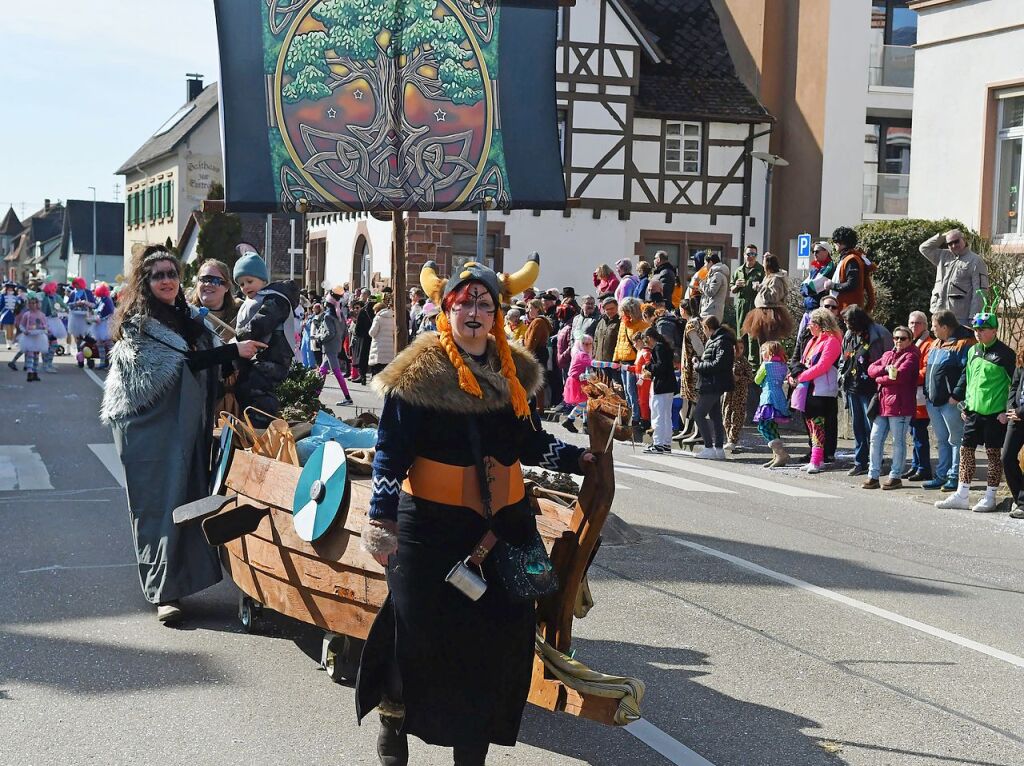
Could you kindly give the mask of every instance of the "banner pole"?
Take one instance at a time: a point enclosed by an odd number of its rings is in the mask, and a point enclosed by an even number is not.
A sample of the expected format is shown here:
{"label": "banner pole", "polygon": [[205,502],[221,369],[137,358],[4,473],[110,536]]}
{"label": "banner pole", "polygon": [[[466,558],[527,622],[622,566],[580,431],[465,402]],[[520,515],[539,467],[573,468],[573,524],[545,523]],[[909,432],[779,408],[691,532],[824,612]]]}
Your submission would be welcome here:
{"label": "banner pole", "polygon": [[392,212],[393,232],[392,261],[391,266],[392,273],[393,307],[395,319],[395,346],[396,352],[405,348],[408,343],[408,316],[406,278],[406,223],[403,211],[397,210]]}

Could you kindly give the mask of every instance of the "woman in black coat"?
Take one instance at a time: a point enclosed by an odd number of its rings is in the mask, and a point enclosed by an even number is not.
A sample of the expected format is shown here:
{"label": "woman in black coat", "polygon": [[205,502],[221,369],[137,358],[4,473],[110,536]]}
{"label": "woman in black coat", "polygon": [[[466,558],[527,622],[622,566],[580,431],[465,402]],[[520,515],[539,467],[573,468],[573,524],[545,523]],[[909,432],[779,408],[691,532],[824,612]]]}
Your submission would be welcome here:
{"label": "woman in black coat", "polygon": [[521,546],[536,538],[536,521],[525,493],[520,464],[538,465],[551,470],[579,473],[596,458],[589,452],[561,442],[542,429],[527,400],[543,383],[543,370],[527,350],[506,340],[500,302],[523,288],[521,275],[501,279],[484,265],[470,264],[445,286],[429,263],[420,278],[425,290],[441,308],[437,333],[422,333],[373,380],[374,388],[385,397],[378,429],[368,527],[361,543],[386,568],[389,594],[370,631],[361,659],[355,694],[359,719],[377,707],[382,717],[377,753],[385,766],[408,764],[407,733],[434,745],[454,748],[455,765],[482,766],[490,743],[514,746],[531,682],[536,621],[534,601],[520,599],[496,571],[493,554],[485,554],[481,570],[488,587],[475,601],[445,577],[482,544],[489,529],[507,544]]}
{"label": "woman in black coat", "polygon": [[679,389],[679,382],[676,376],[673,347],[654,327],[648,327],[643,334],[644,343],[651,351],[652,359],[643,373],[645,378],[652,380],[650,403],[653,431],[652,443],[644,450],[648,453],[671,453],[672,419],[672,402]]}
{"label": "woman in black coat", "polygon": [[694,368],[699,377],[697,403],[694,416],[704,443],[704,448],[694,455],[698,458],[725,460],[724,446],[725,434],[722,413],[721,398],[724,393],[732,390],[734,385],[733,370],[735,351],[735,336],[716,317],[711,316],[704,319],[703,328],[709,338],[701,359],[695,363]]}

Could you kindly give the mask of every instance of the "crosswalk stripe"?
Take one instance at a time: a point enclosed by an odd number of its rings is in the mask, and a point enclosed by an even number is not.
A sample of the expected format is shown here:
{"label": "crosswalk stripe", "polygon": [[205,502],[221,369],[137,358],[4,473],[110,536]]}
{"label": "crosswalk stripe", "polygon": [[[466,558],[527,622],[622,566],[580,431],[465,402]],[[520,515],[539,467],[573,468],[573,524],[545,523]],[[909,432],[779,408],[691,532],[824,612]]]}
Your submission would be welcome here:
{"label": "crosswalk stripe", "polygon": [[626,464],[616,463],[615,467],[616,475],[621,474],[654,482],[662,485],[689,492],[696,492],[726,494],[736,494],[732,490],[684,478],[670,473],[643,468]]}
{"label": "crosswalk stripe", "polygon": [[36,453],[34,445],[0,445],[0,491],[19,490],[49,490],[53,489],[47,469],[40,455]]}
{"label": "crosswalk stripe", "polygon": [[114,444],[88,444],[89,448],[111,474],[121,487],[126,487],[126,481],[123,466],[118,455]]}
{"label": "crosswalk stripe", "polygon": [[808,498],[835,499],[837,496],[802,487],[793,486],[769,480],[753,477],[736,470],[729,471],[715,468],[707,463],[712,461],[697,460],[681,452],[673,452],[672,456],[636,455],[639,459],[679,470],[725,481],[790,497],[803,497]]}

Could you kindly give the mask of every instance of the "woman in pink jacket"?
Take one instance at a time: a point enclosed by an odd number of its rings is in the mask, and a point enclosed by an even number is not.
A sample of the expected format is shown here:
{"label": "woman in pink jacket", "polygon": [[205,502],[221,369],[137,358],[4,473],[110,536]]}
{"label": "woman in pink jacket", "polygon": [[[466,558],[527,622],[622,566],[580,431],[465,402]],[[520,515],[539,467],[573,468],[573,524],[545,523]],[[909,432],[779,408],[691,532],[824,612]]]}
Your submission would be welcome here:
{"label": "woman in pink jacket", "polygon": [[[916,394],[920,364],[920,352],[913,342],[913,334],[908,327],[900,326],[893,331],[894,348],[886,352],[868,367],[868,375],[877,383],[878,389],[879,410],[871,428],[868,478],[862,483],[862,488],[890,490],[902,487],[901,477],[906,455],[906,432],[916,410]],[[893,457],[889,477],[880,484],[879,479],[886,437],[891,430],[893,437]]]}
{"label": "woman in pink jacket", "polygon": [[828,400],[838,396],[838,371],[836,365],[842,350],[842,334],[835,316],[829,310],[820,308],[811,312],[808,327],[812,337],[805,349],[799,364],[792,366],[789,384],[794,387],[793,408],[802,409],[812,446],[810,463],[804,468],[809,474],[823,471],[825,439],[825,417],[830,408],[835,408]]}

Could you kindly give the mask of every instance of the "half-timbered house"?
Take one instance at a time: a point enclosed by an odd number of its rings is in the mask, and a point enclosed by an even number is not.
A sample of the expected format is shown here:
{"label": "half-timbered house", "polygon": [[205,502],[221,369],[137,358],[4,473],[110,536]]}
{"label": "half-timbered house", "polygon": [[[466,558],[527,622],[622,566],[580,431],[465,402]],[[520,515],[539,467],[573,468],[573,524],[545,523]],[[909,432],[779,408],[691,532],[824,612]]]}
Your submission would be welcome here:
{"label": "half-timbered house", "polygon": [[[763,241],[764,166],[749,154],[767,150],[772,118],[737,77],[711,0],[578,0],[574,6],[562,8],[559,19],[557,65],[559,124],[566,188],[573,205],[566,211],[519,211],[490,213],[486,243],[487,261],[497,269],[517,266],[532,250],[542,253],[542,286],[572,286],[586,292],[595,266],[622,258],[650,257],[664,249],[685,274],[689,256],[696,250],[716,249],[733,264],[746,243]],[[348,282],[361,287],[376,274],[386,278],[390,273],[391,227],[365,214],[318,214],[309,216],[309,252],[307,278],[313,287]],[[432,258],[447,273],[476,254],[476,220],[472,214],[411,214],[407,221],[408,282],[414,285],[421,263]]]}

